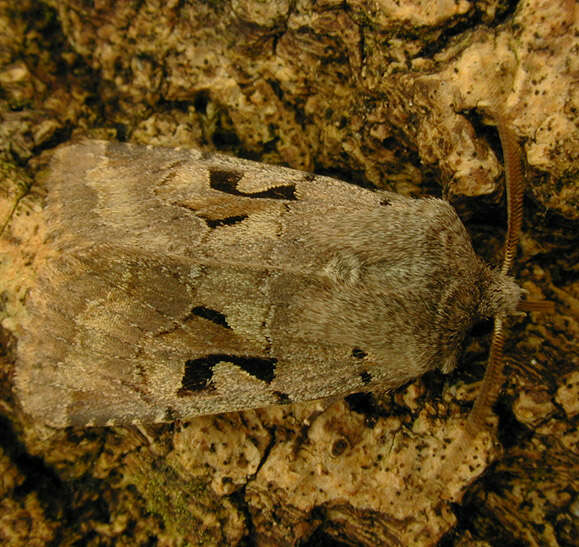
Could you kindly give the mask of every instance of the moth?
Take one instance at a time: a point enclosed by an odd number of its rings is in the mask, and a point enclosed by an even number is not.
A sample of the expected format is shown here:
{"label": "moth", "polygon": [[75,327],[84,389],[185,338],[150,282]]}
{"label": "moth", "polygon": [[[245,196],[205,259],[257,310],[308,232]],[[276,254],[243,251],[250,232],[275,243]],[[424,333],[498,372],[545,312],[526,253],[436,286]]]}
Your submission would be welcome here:
{"label": "moth", "polygon": [[390,192],[368,190],[331,178],[195,150],[156,147],[100,141],[87,141],[57,149],[48,179],[46,258],[38,270],[38,283],[28,296],[25,332],[18,345],[15,389],[25,412],[53,427],[122,425],[172,421],[202,415],[393,388],[437,367],[446,374],[456,366],[462,343],[471,325],[479,318],[506,316],[520,308],[521,290],[505,269],[493,270],[476,256],[465,228],[450,203],[439,199],[412,199]]}

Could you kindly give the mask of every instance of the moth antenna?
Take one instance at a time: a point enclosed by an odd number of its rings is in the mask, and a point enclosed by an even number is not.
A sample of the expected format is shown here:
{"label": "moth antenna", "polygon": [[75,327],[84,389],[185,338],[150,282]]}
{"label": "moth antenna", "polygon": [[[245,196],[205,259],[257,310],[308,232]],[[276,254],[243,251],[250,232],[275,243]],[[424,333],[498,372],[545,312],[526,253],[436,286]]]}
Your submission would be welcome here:
{"label": "moth antenna", "polygon": [[497,399],[502,385],[504,362],[503,354],[504,342],[503,321],[500,317],[496,317],[494,321],[494,325],[489,357],[483,381],[473,407],[468,417],[466,428],[467,434],[472,438],[476,436],[477,432],[485,427],[485,421],[489,411],[493,406]]}
{"label": "moth antenna", "polygon": [[497,124],[503,151],[508,219],[508,227],[504,250],[503,264],[501,270],[503,274],[508,275],[512,267],[520,238],[523,213],[523,200],[524,182],[522,170],[522,156],[520,147],[514,133],[507,125],[502,115],[497,115]]}
{"label": "moth antenna", "polygon": [[[524,187],[522,170],[521,151],[515,135],[508,126],[503,115],[496,112],[494,114],[497,124],[503,152],[508,216],[508,225],[501,273],[508,275],[513,264],[516,253],[521,231],[523,208],[523,191]],[[494,320],[494,326],[488,363],[480,390],[466,424],[467,434],[473,437],[485,424],[485,419],[496,401],[502,384],[502,372],[504,367],[503,350],[504,344],[503,321],[502,317],[496,316]]]}

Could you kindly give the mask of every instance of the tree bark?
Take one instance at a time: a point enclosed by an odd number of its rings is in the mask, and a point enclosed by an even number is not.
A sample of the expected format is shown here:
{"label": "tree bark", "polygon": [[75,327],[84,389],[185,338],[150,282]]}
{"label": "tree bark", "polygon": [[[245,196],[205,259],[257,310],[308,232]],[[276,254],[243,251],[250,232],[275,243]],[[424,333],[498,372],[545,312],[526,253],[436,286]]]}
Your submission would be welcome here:
{"label": "tree bark", "polygon": [[[0,272],[2,328],[0,486],[0,540],[7,545],[60,543],[195,545],[285,544],[412,545],[574,545],[577,537],[578,391],[578,337],[577,228],[578,212],[577,47],[574,1],[450,2],[235,0],[224,2],[21,1],[0,0],[0,173]],[[473,338],[457,371],[449,376],[430,374],[391,394],[337,401],[309,423],[317,402],[199,418],[184,424],[149,427],[141,433],[119,429],[48,431],[24,417],[10,389],[26,291],[34,284],[31,264],[42,249],[44,191],[41,178],[53,147],[81,135],[173,146],[195,146],[319,173],[410,195],[441,194],[457,208],[481,256],[498,263],[505,229],[500,148],[496,131],[483,106],[500,103],[523,147],[528,170],[524,229],[515,275],[531,297],[553,300],[557,311],[553,315],[533,314],[510,323],[506,353],[510,358],[504,390],[496,409],[498,436],[482,435],[456,460],[450,457],[482,376],[488,344]]]}

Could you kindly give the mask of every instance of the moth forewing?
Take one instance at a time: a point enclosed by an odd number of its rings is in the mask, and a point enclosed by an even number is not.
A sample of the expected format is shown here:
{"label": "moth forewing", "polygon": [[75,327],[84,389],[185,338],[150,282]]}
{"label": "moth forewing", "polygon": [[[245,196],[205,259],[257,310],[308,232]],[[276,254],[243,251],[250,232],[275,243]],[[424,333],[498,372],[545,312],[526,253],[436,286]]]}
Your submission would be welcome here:
{"label": "moth forewing", "polygon": [[396,194],[366,190],[338,180],[199,151],[90,141],[58,149],[48,181],[47,244],[53,252],[38,270],[38,284],[28,297],[29,317],[19,347],[15,386],[25,411],[55,427],[156,422],[394,387],[437,367],[446,372],[454,368],[466,332],[479,315],[495,315],[518,289],[510,277],[491,271],[474,253],[469,237],[453,208],[443,200],[406,198]]}

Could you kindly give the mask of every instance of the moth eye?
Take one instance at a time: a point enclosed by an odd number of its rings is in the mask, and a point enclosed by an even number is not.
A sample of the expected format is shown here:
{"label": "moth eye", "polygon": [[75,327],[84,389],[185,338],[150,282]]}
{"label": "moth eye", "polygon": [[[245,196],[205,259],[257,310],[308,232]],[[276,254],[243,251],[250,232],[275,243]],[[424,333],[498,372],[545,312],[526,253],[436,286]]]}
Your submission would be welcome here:
{"label": "moth eye", "polygon": [[476,338],[489,335],[491,333],[493,326],[493,321],[490,319],[478,319],[471,325],[470,329],[466,333],[468,337],[474,337]]}

